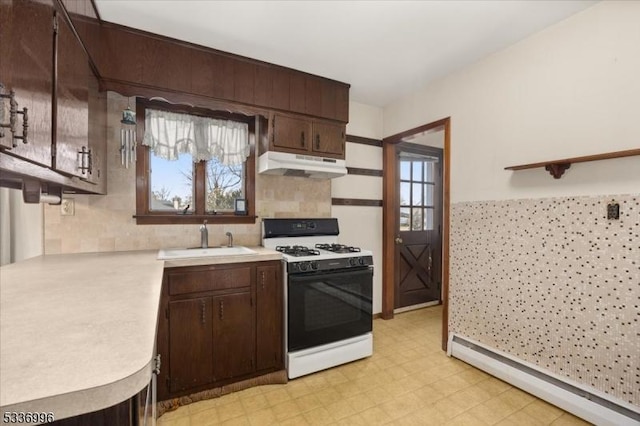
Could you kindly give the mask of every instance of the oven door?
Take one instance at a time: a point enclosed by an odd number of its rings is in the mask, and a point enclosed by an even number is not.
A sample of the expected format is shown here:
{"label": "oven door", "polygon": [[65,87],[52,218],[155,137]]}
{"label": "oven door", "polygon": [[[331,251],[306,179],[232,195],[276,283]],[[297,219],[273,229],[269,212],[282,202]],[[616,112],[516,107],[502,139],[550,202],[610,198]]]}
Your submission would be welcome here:
{"label": "oven door", "polygon": [[365,334],[372,331],[372,285],[373,269],[369,267],[317,272],[288,275],[288,351],[290,352],[321,345]]}

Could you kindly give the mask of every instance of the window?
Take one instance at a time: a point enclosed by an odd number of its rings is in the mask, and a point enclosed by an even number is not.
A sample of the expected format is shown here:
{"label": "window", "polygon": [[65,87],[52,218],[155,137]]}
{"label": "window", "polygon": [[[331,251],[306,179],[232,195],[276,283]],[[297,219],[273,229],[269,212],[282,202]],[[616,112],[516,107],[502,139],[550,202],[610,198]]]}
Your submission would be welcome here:
{"label": "window", "polygon": [[[139,133],[136,171],[137,179],[136,219],[138,224],[164,224],[201,223],[206,220],[210,223],[255,223],[254,181],[255,177],[255,139],[256,117],[183,106],[177,106],[157,101],[137,100],[137,129]],[[236,199],[246,199],[247,215],[235,216],[234,209]]]}
{"label": "window", "polygon": [[418,231],[434,229],[434,212],[435,202],[434,198],[435,180],[435,168],[438,161],[437,158],[403,152],[400,159],[400,231]]}

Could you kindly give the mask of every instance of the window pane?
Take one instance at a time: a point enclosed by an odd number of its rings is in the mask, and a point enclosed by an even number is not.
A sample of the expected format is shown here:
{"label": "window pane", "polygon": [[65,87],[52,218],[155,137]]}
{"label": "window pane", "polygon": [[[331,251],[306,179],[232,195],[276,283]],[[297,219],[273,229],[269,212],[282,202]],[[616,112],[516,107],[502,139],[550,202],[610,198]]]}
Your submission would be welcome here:
{"label": "window pane", "polygon": [[423,217],[422,213],[423,209],[421,208],[413,208],[412,210],[412,214],[411,227],[413,231],[419,231],[423,229],[423,222],[422,217]]}
{"label": "window pane", "polygon": [[413,173],[412,180],[417,181],[422,181],[423,174],[422,173],[422,162],[420,161],[414,161],[413,164]]}
{"label": "window pane", "polygon": [[434,228],[434,209],[430,208],[425,209],[424,225],[424,229],[427,230],[433,230]]}
{"label": "window pane", "polygon": [[243,192],[244,184],[243,180],[244,174],[244,169],[243,165],[227,166],[222,164],[217,160],[213,159],[207,162],[206,171],[206,212],[230,211],[235,209],[235,198],[243,198]]}
{"label": "window pane", "polygon": [[411,179],[410,174],[410,168],[411,162],[409,161],[400,161],[400,176],[402,180],[409,180]]}
{"label": "window pane", "polygon": [[399,221],[400,221],[399,226],[400,231],[409,231],[410,229],[410,209],[408,208],[401,208],[400,210]]}
{"label": "window pane", "polygon": [[413,194],[412,205],[415,206],[419,206],[423,205],[423,191],[422,187],[423,185],[418,183],[414,183],[413,185],[412,183]]}
{"label": "window pane", "polygon": [[410,187],[411,189],[410,183],[406,182],[401,182],[400,185],[400,205],[410,205]]}
{"label": "window pane", "polygon": [[194,211],[193,194],[193,164],[191,154],[181,154],[178,160],[174,161],[167,160],[157,157],[154,153],[150,153],[150,203],[149,207],[150,211],[182,211],[189,205],[188,211]]}
{"label": "window pane", "polygon": [[425,184],[424,186],[425,192],[425,204],[423,205],[430,206],[434,206],[434,185],[429,184]]}
{"label": "window pane", "polygon": [[435,166],[436,162],[432,161],[426,161],[425,164],[425,182],[434,182],[435,176]]}

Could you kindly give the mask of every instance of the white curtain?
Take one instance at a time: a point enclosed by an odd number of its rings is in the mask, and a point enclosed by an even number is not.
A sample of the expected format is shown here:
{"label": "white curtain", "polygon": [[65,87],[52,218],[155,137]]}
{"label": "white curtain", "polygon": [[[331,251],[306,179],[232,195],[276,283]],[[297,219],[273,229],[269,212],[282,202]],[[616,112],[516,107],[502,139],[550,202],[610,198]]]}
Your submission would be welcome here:
{"label": "white curtain", "polygon": [[158,110],[147,109],[145,120],[145,133],[142,144],[151,148],[156,156],[169,160],[177,160],[180,153],[190,153],[194,162],[215,158],[225,165],[235,165],[242,164],[250,154],[248,131],[248,124],[229,120],[223,120],[180,113],[176,113]]}

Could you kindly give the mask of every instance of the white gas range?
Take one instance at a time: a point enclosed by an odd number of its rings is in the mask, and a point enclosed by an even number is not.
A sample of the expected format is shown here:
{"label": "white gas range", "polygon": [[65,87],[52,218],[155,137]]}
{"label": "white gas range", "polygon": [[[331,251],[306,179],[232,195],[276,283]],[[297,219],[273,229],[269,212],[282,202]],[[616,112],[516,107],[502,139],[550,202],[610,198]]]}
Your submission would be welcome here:
{"label": "white gas range", "polygon": [[287,368],[289,378],[294,378],[372,355],[372,287],[373,267],[372,252],[355,247],[338,244],[339,229],[337,219],[323,218],[319,219],[263,219],[263,246],[282,252],[285,269],[286,323],[286,335]]}

